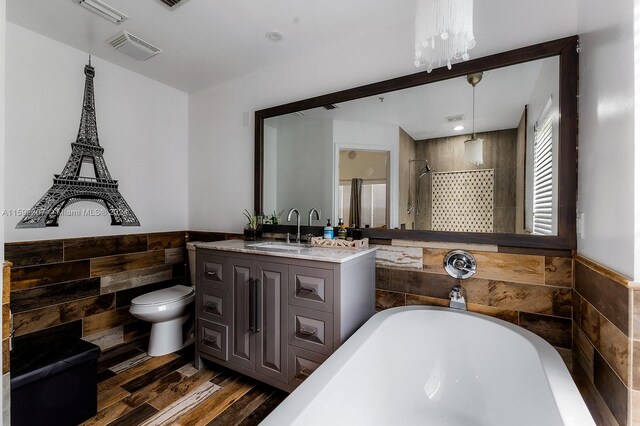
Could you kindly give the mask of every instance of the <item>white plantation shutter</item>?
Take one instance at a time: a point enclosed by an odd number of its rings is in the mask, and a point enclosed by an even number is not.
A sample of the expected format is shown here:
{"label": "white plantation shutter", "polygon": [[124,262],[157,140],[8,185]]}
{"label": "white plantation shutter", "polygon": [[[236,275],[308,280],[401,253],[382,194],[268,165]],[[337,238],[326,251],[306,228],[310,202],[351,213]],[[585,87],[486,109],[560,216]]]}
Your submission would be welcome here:
{"label": "white plantation shutter", "polygon": [[553,165],[554,161],[553,142],[553,115],[550,110],[538,124],[535,129],[534,135],[533,176],[533,234],[552,235],[555,233],[554,226],[554,198]]}

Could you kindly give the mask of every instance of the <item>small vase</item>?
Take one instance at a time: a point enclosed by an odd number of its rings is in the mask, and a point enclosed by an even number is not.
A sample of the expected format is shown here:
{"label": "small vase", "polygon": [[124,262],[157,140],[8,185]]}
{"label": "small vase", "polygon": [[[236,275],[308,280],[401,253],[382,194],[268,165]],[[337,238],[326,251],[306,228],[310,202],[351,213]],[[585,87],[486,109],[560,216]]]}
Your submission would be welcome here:
{"label": "small vase", "polygon": [[262,237],[262,231],[261,227],[256,228],[246,227],[245,226],[244,233],[244,240],[247,241],[251,241],[260,240]]}

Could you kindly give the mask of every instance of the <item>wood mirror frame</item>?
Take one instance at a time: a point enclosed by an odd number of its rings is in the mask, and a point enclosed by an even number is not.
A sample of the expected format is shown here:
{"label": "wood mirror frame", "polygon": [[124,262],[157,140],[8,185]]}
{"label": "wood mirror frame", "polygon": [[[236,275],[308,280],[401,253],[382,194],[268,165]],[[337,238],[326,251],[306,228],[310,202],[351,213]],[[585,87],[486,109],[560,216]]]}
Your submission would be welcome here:
{"label": "wood mirror frame", "polygon": [[[363,230],[363,236],[376,239],[394,239],[500,245],[498,246],[561,250],[576,250],[577,150],[577,144],[578,36],[572,36],[454,64],[450,71],[445,67],[434,69],[431,73],[421,72],[290,103],[256,111],[255,116],[255,148],[254,207],[256,212],[262,212],[263,202],[264,141],[264,119],[294,112],[400,90],[462,76],[472,73],[494,69],[555,56],[559,56],[559,100],[558,207],[557,211],[558,229],[557,236],[547,236],[524,234],[460,232],[368,228]],[[264,225],[264,232],[292,232],[293,225]],[[300,232],[321,235],[323,226],[305,227]]]}

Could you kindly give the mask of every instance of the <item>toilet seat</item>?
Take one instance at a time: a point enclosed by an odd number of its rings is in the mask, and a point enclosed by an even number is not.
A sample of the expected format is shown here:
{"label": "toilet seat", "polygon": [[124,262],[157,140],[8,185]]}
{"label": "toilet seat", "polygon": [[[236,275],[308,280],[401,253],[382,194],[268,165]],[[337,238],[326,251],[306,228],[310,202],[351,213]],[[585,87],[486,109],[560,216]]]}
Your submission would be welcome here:
{"label": "toilet seat", "polygon": [[142,306],[148,306],[161,305],[176,302],[188,298],[193,295],[195,291],[193,287],[190,287],[181,285],[177,285],[172,287],[154,291],[144,294],[135,298],[131,301],[131,305]]}

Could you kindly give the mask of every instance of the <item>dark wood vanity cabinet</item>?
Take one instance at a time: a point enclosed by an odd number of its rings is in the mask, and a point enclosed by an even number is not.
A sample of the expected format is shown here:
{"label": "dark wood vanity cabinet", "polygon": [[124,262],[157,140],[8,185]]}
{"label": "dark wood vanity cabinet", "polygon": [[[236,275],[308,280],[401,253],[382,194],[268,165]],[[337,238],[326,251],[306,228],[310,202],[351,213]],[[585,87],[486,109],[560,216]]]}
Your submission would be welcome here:
{"label": "dark wood vanity cabinet", "polygon": [[361,325],[375,312],[375,253],[370,253],[344,263],[322,262],[264,255],[197,249],[197,300],[196,304],[198,329],[196,349],[196,367],[201,368],[203,359],[210,360],[290,392],[307,377]]}

